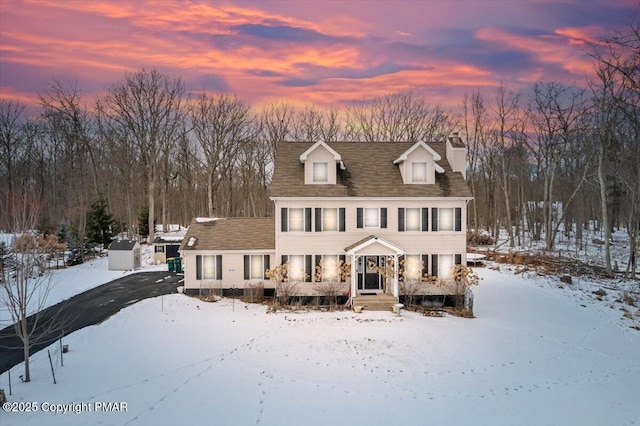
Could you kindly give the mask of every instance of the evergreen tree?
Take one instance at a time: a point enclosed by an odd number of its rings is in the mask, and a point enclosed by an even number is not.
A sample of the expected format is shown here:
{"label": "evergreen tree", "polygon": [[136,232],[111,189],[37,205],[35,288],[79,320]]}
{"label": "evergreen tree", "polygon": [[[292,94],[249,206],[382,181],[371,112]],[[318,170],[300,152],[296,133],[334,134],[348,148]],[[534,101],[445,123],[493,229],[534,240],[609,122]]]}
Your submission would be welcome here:
{"label": "evergreen tree", "polygon": [[102,244],[105,249],[108,246],[112,239],[112,227],[115,222],[112,216],[107,211],[107,201],[103,198],[99,198],[92,203],[88,212],[87,213],[86,228],[87,236],[89,242],[98,243]]}

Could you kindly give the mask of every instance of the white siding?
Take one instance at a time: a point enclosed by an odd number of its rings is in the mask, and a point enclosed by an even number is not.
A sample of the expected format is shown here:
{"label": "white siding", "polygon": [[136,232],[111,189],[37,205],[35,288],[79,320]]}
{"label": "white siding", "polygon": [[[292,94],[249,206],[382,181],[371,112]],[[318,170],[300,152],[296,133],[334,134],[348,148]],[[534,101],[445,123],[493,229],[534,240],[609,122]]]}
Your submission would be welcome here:
{"label": "white siding", "polygon": [[449,140],[446,143],[446,154],[447,160],[451,167],[454,172],[461,172],[464,178],[466,179],[466,148],[453,148]]}
{"label": "white siding", "polygon": [[[270,257],[270,267],[274,267],[274,256],[272,252],[258,251],[237,252],[211,251],[185,251],[184,255],[185,290],[192,290],[212,288],[216,289],[220,288],[225,289],[236,288],[241,289],[246,287],[249,282],[262,282],[265,288],[273,288],[271,281],[267,279],[244,280],[244,255],[264,255],[268,254]],[[196,259],[197,255],[222,255],[222,280],[211,279],[197,280]]]}

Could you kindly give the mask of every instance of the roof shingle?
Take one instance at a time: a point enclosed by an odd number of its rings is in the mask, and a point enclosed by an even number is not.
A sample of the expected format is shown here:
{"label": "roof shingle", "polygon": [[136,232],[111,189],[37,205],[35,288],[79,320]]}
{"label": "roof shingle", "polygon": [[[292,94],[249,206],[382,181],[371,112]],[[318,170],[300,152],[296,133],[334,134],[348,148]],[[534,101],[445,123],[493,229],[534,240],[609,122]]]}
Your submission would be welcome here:
{"label": "roof shingle", "polygon": [[[274,218],[224,218],[210,221],[195,221],[191,223],[180,247],[180,251],[201,250],[275,250],[275,225]],[[190,241],[194,242],[189,245]]]}

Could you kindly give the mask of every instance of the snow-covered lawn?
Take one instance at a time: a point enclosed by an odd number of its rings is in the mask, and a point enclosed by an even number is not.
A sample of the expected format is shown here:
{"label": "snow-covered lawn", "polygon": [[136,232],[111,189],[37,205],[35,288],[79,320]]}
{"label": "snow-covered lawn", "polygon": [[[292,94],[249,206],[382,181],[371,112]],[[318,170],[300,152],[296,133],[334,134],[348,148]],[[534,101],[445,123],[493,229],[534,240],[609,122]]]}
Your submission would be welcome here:
{"label": "snow-covered lawn", "polygon": [[[13,402],[37,402],[38,413],[0,413],[0,425],[31,425],[121,424],[135,425],[362,425],[421,424],[472,425],[628,425],[640,424],[640,331],[630,328],[632,321],[622,317],[617,307],[558,288],[551,278],[528,278],[484,268],[478,270],[484,279],[475,291],[475,319],[425,317],[405,311],[400,317],[384,312],[311,312],[266,314],[266,307],[227,299],[209,304],[180,294],[139,302],[101,324],[81,330],[64,339],[70,349],[61,368],[58,345],[51,346],[58,385],[52,382],[46,350],[32,357],[32,383],[26,384],[16,380],[21,367],[13,368]],[[92,412],[56,414],[41,411],[50,407],[42,404],[85,404]],[[127,411],[114,412],[96,411],[98,402],[125,402]],[[7,373],[0,376],[0,388],[8,389]]]}

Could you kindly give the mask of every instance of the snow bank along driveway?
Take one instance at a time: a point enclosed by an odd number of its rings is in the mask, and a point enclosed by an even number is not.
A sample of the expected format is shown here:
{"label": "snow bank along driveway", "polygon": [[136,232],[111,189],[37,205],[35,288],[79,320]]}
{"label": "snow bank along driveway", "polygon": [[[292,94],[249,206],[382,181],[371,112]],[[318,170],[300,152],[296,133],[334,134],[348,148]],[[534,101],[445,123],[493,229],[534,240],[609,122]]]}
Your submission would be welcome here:
{"label": "snow bank along driveway", "polygon": [[[32,384],[16,383],[17,366],[14,370],[14,401],[62,404],[85,404],[92,412],[75,405],[80,413],[0,413],[0,425],[49,425],[98,424],[155,425],[195,424],[212,425],[426,425],[640,425],[640,333],[620,322],[620,314],[600,303],[583,302],[545,283],[485,269],[480,271],[484,279],[475,291],[475,319],[425,317],[408,312],[399,317],[383,312],[286,313],[266,314],[264,306],[243,304],[226,299],[213,305],[180,295],[146,300],[128,308],[102,324],[76,332],[65,340],[71,349],[64,359],[64,367],[59,367],[59,355],[52,346],[58,384],[53,386],[45,350],[33,357]],[[97,403],[124,402],[120,412]],[[0,387],[7,389],[7,375],[0,376]]]}

